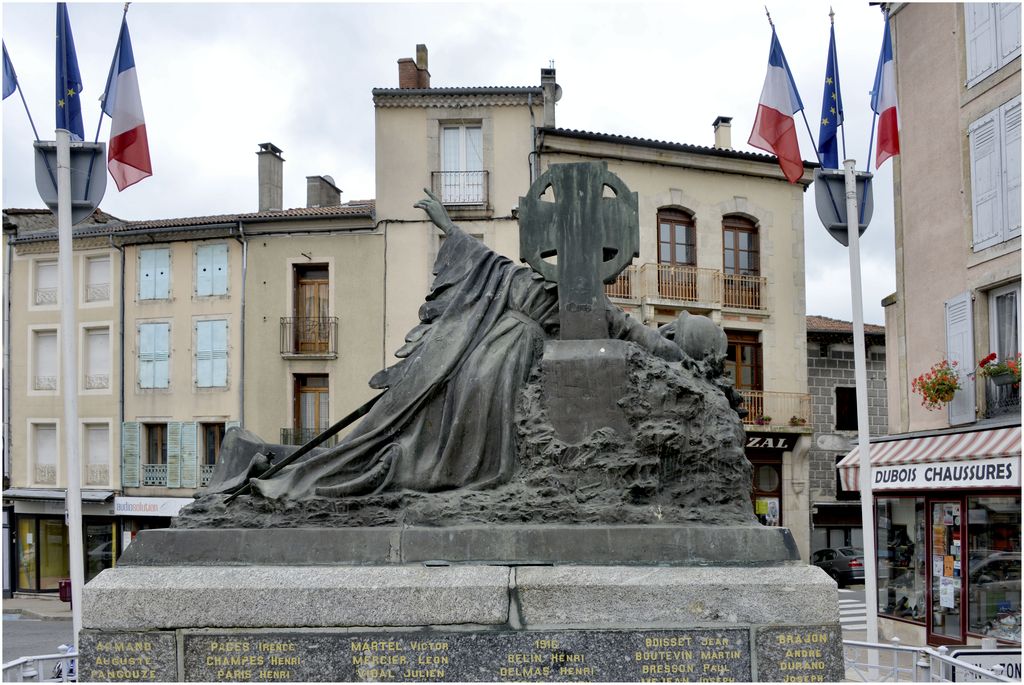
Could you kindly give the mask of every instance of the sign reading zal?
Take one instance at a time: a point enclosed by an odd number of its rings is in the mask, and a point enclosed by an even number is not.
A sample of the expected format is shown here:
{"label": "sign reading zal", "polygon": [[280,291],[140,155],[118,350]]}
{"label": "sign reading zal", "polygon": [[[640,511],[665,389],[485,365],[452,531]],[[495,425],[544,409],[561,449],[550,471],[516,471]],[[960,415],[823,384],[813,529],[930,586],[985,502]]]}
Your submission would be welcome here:
{"label": "sign reading zal", "polygon": [[877,466],[872,467],[872,490],[932,489],[994,487],[1020,487],[1020,457],[965,461]]}

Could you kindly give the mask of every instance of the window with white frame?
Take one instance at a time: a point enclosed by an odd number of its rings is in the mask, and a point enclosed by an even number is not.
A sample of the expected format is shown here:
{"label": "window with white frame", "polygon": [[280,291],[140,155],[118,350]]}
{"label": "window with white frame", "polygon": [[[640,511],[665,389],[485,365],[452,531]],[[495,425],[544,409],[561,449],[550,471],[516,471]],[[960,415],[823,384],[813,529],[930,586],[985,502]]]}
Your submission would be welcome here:
{"label": "window with white frame", "polygon": [[1020,55],[1021,45],[1021,5],[1017,3],[965,3],[965,44],[967,67],[967,88],[972,87]]}
{"label": "window with white frame", "polygon": [[227,270],[228,260],[228,244],[222,244],[204,245],[196,247],[196,272],[195,279],[197,296],[211,296],[227,294],[228,290]]}
{"label": "window with white frame", "polygon": [[38,391],[56,391],[58,387],[59,361],[58,350],[58,338],[56,330],[34,330],[33,335],[33,366],[32,389]]}
{"label": "window with white frame", "polygon": [[138,381],[139,387],[144,389],[155,388],[169,388],[169,380],[170,324],[163,322],[157,323],[144,323],[139,325],[138,364]]}
{"label": "window with white frame", "polygon": [[39,485],[57,485],[57,461],[58,449],[56,425],[52,423],[38,423],[33,425],[33,468],[34,482]]}
{"label": "window with white frame", "polygon": [[86,277],[85,290],[85,302],[105,302],[111,300],[111,261],[109,255],[88,256],[85,266]]}
{"label": "window with white frame", "polygon": [[195,383],[198,388],[227,387],[227,320],[205,320],[195,322]]}
{"label": "window with white frame", "polygon": [[84,358],[85,364],[83,386],[85,390],[109,389],[110,385],[110,331],[108,327],[86,328],[84,336]]}
{"label": "window with white frame", "polygon": [[1017,283],[992,290],[989,294],[990,346],[990,352],[994,352],[1000,361],[1015,357],[1021,350],[1019,337],[1021,304],[1021,284]]}
{"label": "window with white frame", "polygon": [[435,189],[445,204],[479,204],[487,201],[486,176],[483,161],[483,144],[482,127],[479,123],[468,125],[444,125],[441,129],[441,169]]}
{"label": "window with white frame", "polygon": [[39,260],[34,263],[34,281],[33,304],[38,306],[53,305],[58,304],[58,260]]}
{"label": "window with white frame", "polygon": [[977,252],[1021,235],[1021,100],[1018,96],[973,122],[968,128],[971,168],[971,183],[973,218],[973,249]]}
{"label": "window with white frame", "polygon": [[108,485],[109,481],[110,447],[110,434],[109,425],[105,423],[90,423],[84,425],[84,443],[85,447],[84,472],[84,485],[93,486],[99,486]]}
{"label": "window with white frame", "polygon": [[158,299],[167,299],[170,295],[170,250],[166,248],[154,248],[139,250],[139,300]]}

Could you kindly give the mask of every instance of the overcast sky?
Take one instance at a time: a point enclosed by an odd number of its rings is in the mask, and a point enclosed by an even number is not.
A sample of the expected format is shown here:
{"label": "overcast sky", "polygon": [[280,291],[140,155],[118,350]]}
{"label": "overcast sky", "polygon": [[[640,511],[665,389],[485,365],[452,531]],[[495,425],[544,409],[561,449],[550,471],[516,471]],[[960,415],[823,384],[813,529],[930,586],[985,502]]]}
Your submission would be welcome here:
{"label": "overcast sky", "polygon": [[[306,175],[331,174],[347,201],[374,197],[374,122],[371,88],[397,86],[397,59],[414,56],[417,42],[428,45],[432,86],[539,86],[540,69],[553,60],[564,93],[557,109],[557,126],[707,146],[713,145],[712,123],[718,115],[733,116],[733,146],[754,152],[747,144],[765,74],[771,33],[763,2],[729,1],[690,3],[493,2],[481,3],[132,3],[128,16],[155,175],[119,193],[110,178],[101,208],[122,219],[137,220],[255,211],[257,207],[257,143],[270,141],[284,150],[284,207],[304,206]],[[846,153],[865,169],[871,120],[869,99],[884,27],[881,11],[864,1],[834,0],[837,46],[846,121]],[[54,4],[4,2],[2,6],[2,34],[41,139],[54,139]],[[816,139],[828,40],[828,2],[776,0],[768,4]],[[87,139],[93,140],[99,119],[99,104],[121,21],[123,3],[68,3],[84,88],[83,111]],[[812,190],[805,194],[807,312],[851,320],[848,251],[827,235],[817,217]],[[895,290],[891,160],[875,175],[875,214],[861,243],[865,321],[884,323],[880,300]],[[34,182],[31,128],[17,93],[3,102],[3,207],[42,207]],[[798,117],[802,157],[814,160],[814,144]],[[98,139],[108,140],[109,119],[104,117]]]}

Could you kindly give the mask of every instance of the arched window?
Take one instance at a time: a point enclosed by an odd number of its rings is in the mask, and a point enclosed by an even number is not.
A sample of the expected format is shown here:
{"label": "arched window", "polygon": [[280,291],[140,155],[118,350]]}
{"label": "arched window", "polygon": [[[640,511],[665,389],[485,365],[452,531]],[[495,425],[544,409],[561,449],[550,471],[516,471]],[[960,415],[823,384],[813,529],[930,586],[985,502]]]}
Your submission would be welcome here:
{"label": "arched window", "polygon": [[658,213],[659,265],[658,294],[663,298],[697,301],[696,259],[696,237],[695,222],[692,215],[681,210],[672,208],[661,208]]}
{"label": "arched window", "polygon": [[723,238],[724,306],[760,309],[761,304],[760,289],[760,260],[758,230],[754,222],[744,217],[734,215],[723,217]]}

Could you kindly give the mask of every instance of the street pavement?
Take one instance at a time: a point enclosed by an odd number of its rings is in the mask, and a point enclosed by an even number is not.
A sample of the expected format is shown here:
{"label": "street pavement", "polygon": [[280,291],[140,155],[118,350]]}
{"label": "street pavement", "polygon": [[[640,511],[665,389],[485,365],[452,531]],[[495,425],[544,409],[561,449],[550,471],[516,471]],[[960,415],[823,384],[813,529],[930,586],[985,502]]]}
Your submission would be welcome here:
{"label": "street pavement", "polygon": [[[866,621],[865,590],[863,585],[856,585],[849,588],[840,588],[838,601],[839,605],[840,621],[844,639],[864,639],[863,633],[867,628]],[[861,633],[855,636],[851,633]]]}
{"label": "street pavement", "polygon": [[57,647],[62,644],[70,644],[73,638],[72,618],[70,604],[61,602],[55,597],[17,597],[3,600],[2,659],[4,664],[23,656],[30,656],[59,653]]}

